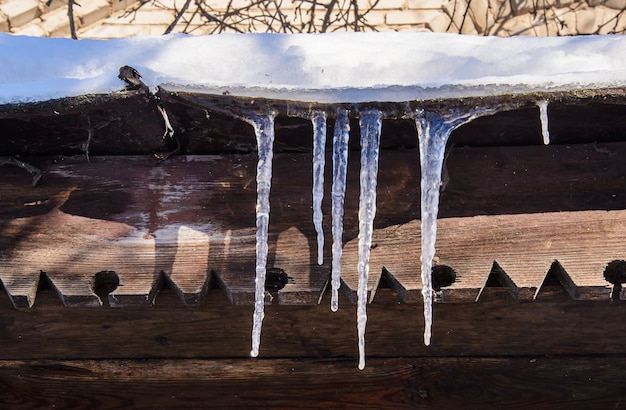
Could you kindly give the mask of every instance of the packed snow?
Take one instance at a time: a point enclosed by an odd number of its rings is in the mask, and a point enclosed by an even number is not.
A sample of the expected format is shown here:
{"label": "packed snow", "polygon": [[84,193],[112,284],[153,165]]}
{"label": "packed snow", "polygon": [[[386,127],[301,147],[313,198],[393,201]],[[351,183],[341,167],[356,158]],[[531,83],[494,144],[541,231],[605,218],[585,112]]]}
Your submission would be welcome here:
{"label": "packed snow", "polygon": [[226,89],[233,95],[285,98],[322,102],[404,101],[426,98],[475,96],[507,92],[622,86],[626,84],[626,37],[617,35],[539,38],[521,37],[505,38],[426,33],[390,33],[278,34],[224,34],[208,36],[191,36],[179,35],[103,40],[80,40],[25,37],[0,34],[0,103],[35,101],[92,93],[109,93],[123,88],[116,75],[120,66],[129,65],[137,69],[151,88],[165,84],[171,89],[193,89],[220,93]]}
{"label": "packed snow", "polygon": [[[117,77],[119,66],[128,65],[136,68],[152,91],[163,85],[170,91],[191,91],[236,96],[261,97],[323,103],[380,101],[399,102],[438,98],[452,98],[538,91],[564,91],[585,88],[622,87],[626,85],[626,36],[601,36],[538,38],[525,37],[504,38],[425,33],[335,33],[312,35],[250,34],[227,34],[199,37],[181,35],[107,40],[82,40],[30,38],[0,34],[0,104],[42,101],[57,98],[119,91],[125,86]],[[425,317],[424,344],[430,345],[432,320],[432,266],[434,260],[441,175],[447,139],[453,130],[479,116],[495,114],[499,107],[460,107],[443,112],[419,110],[411,113],[416,123],[420,151],[422,243],[421,268]],[[374,110],[359,113],[361,140],[358,267],[359,276],[357,316],[359,368],[365,367],[365,328],[367,320],[369,257],[375,216],[379,142],[381,137],[382,112]],[[256,223],[257,227],[255,296],[251,356],[258,356],[266,297],[265,284],[267,256],[275,113],[260,114],[244,118],[253,126],[258,146]],[[337,311],[340,284],[343,223],[351,112],[340,107],[336,113],[333,139],[332,226],[331,310]],[[324,188],[326,125],[328,112],[314,111],[309,114],[313,127],[313,223],[317,232],[318,264],[323,264],[324,241],[322,203]],[[538,106],[544,144],[550,143],[548,124],[548,100],[538,100]]]}

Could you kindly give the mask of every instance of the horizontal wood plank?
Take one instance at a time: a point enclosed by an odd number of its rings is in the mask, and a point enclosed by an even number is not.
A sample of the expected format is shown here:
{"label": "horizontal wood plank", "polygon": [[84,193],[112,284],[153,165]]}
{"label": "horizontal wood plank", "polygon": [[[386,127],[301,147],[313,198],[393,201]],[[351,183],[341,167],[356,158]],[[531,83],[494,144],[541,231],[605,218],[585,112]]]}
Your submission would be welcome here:
{"label": "horizontal wood plank", "polygon": [[[435,268],[451,268],[455,274],[451,282],[437,291],[441,302],[469,302],[477,300],[492,274],[517,300],[535,300],[553,264],[559,263],[558,279],[573,299],[585,300],[607,300],[611,292],[607,289],[612,285],[603,277],[607,266],[612,260],[626,260],[626,211],[582,211],[554,213],[486,216],[441,219],[438,224],[435,264]],[[408,223],[374,231],[370,259],[370,273],[368,285],[372,300],[384,269],[388,272],[395,290],[408,302],[422,301],[419,256],[421,252],[421,222],[417,220]],[[355,301],[358,284],[358,238],[345,245],[342,256],[342,280]]]}
{"label": "horizontal wood plank", "polygon": [[[533,303],[516,302],[505,288],[486,287],[479,303],[465,304],[436,304],[434,308],[433,338],[430,347],[423,346],[423,315],[421,305],[403,303],[400,297],[388,288],[377,291],[376,302],[369,305],[366,338],[366,357],[435,356],[596,355],[622,354],[626,328],[623,302],[589,302],[572,300],[560,286],[545,287]],[[253,306],[232,305],[218,289],[211,290],[198,306],[184,306],[176,293],[168,289],[162,290],[153,307],[99,308],[65,308],[51,290],[43,289],[31,310],[14,310],[5,294],[0,295],[0,344],[3,358],[12,360],[33,359],[194,358],[248,358],[250,353]],[[355,368],[357,352],[356,308],[341,294],[339,310],[331,313],[329,296],[325,295],[320,305],[285,306],[273,304],[267,307],[262,329],[260,359],[312,357],[352,358]]]}
{"label": "horizontal wood plank", "polygon": [[[45,176],[37,187],[29,187],[29,177],[19,168],[6,168],[0,183],[0,277],[16,308],[33,306],[42,271],[67,306],[100,306],[102,301],[93,290],[94,274],[105,271],[115,271],[122,285],[104,297],[113,306],[150,305],[165,282],[177,291],[183,303],[198,304],[213,284],[219,285],[234,304],[249,304],[253,302],[255,253],[254,221],[256,156],[252,155],[219,156],[175,156],[156,166],[149,157],[92,157],[89,163],[83,157],[38,159]],[[442,291],[443,301],[474,301],[492,272],[519,298],[532,300],[555,259],[563,269],[554,271],[574,298],[609,298],[600,275],[608,262],[625,258],[619,248],[621,220],[599,210],[623,210],[625,164],[614,159],[626,153],[626,143],[594,145],[474,148],[453,148],[445,165],[450,179],[441,197],[439,258],[458,272],[457,281]],[[326,243],[324,265],[316,265],[317,244],[312,222],[311,159],[309,154],[277,154],[271,200],[269,271],[288,280],[268,287],[276,304],[318,303],[323,294],[330,270],[330,193],[323,202]],[[419,220],[419,170],[416,150],[381,152],[376,230],[381,230]],[[407,265],[401,268],[387,266],[399,292],[415,293],[419,288],[415,271],[419,259],[417,230],[408,225],[395,240],[406,245],[393,262]],[[358,161],[350,160],[344,224],[344,241],[350,241],[358,235]],[[346,281],[349,295],[354,286],[348,261]],[[375,279],[384,263],[372,270]],[[594,242],[593,247],[585,245],[579,238]],[[525,247],[530,241],[540,248]],[[391,242],[373,254],[392,246]],[[541,232],[545,223],[552,227]]]}
{"label": "horizontal wood plank", "polygon": [[626,358],[619,356],[604,358],[560,358],[538,357],[508,358],[417,358],[372,359],[361,372],[348,360],[293,359],[267,360],[200,360],[14,361],[0,361],[0,402],[14,409],[42,407],[73,408],[239,408],[245,407],[316,408],[505,408],[528,407],[536,409],[562,407],[570,409],[617,408],[621,407],[625,374]]}

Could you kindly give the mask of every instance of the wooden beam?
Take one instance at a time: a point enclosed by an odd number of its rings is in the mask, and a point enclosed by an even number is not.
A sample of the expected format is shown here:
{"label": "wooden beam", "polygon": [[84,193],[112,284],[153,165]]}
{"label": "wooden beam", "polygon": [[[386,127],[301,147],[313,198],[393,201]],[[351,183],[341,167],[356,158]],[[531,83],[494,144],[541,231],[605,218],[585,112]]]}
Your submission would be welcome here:
{"label": "wooden beam", "polygon": [[309,118],[312,111],[324,111],[331,117],[335,116],[339,108],[346,109],[358,114],[362,109],[366,110],[377,109],[383,112],[385,118],[401,118],[409,116],[417,109],[434,110],[457,109],[465,107],[499,106],[502,111],[506,111],[534,106],[541,100],[547,100],[569,105],[586,104],[591,100],[608,104],[626,104],[626,92],[623,88],[578,89],[566,91],[554,91],[523,93],[509,93],[498,95],[488,95],[472,97],[438,98],[397,102],[374,101],[357,103],[346,101],[335,103],[320,103],[286,99],[239,96],[230,93],[216,94],[177,90],[168,90],[168,86],[161,86],[158,93],[159,97],[166,102],[182,102],[213,111],[231,114],[238,116],[272,111],[284,115],[303,118]]}
{"label": "wooden beam", "polygon": [[[626,260],[624,245],[626,238],[626,211],[582,211],[576,212],[485,216],[439,219],[438,225],[435,266],[451,268],[455,273],[452,283],[438,290],[439,302],[471,302],[479,300],[479,295],[485,287],[492,271],[503,286],[518,300],[535,300],[553,263],[557,262],[561,268],[559,279],[572,298],[582,300],[608,300],[611,285],[603,276],[608,263],[614,260]],[[420,220],[374,231],[370,259],[370,273],[368,286],[372,300],[384,268],[390,274],[392,286],[406,302],[422,302],[419,256],[421,252]],[[354,239],[345,245],[342,257],[342,280],[355,301],[358,284],[358,239]]]}
{"label": "wooden beam", "polygon": [[115,155],[133,153],[151,153],[169,149],[170,141],[164,139],[165,127],[164,121],[157,107],[157,100],[144,90],[98,95],[86,95],[40,102],[0,105],[0,125],[4,136],[0,141],[0,152],[4,155]]}
{"label": "wooden beam", "polygon": [[[390,289],[379,289],[374,303],[369,306],[366,339],[367,357],[427,356],[431,357],[561,355],[622,355],[626,327],[626,316],[621,313],[624,308],[624,302],[574,301],[558,286],[545,286],[533,303],[518,303],[505,288],[485,287],[479,303],[463,304],[435,304],[434,309],[433,338],[430,347],[423,346],[423,314],[421,305],[402,303],[401,298]],[[168,289],[162,289],[153,307],[99,308],[65,308],[51,290],[42,289],[32,309],[20,310],[13,309],[7,296],[0,293],[0,342],[5,360],[51,359],[63,358],[70,360],[94,359],[159,358],[248,358],[250,350],[253,308],[249,306],[232,305],[219,289],[211,289],[199,305],[184,306],[176,293]],[[273,304],[266,307],[259,359],[322,357],[331,358],[352,358],[355,371],[357,366],[356,307],[341,293],[338,312],[330,312],[330,296],[325,294],[321,304],[293,306]]]}
{"label": "wooden beam", "polygon": [[[104,297],[112,306],[151,305],[165,280],[186,304],[199,304],[214,280],[235,304],[252,304],[254,290],[255,240],[254,216],[256,156],[176,156],[155,166],[150,157],[91,157],[91,163],[80,157],[38,159],[45,176],[37,187],[30,187],[29,177],[19,169],[7,168],[0,183],[0,278],[16,307],[32,306],[42,271],[68,306],[100,306],[101,300],[93,291],[94,274],[105,271],[116,271],[122,285]],[[458,272],[457,281],[441,292],[444,301],[473,301],[484,286],[496,261],[495,275],[520,299],[533,298],[555,259],[562,267],[553,271],[574,298],[609,298],[602,281],[603,265],[624,258],[620,246],[621,212],[605,214],[597,210],[621,210],[626,164],[615,159],[626,153],[626,143],[594,145],[474,148],[453,148],[445,166],[450,180],[441,196],[439,258]],[[275,303],[318,303],[330,272],[330,250],[327,243],[323,266],[316,265],[316,242],[311,209],[311,154],[276,154],[271,199],[269,271],[292,278],[269,286]],[[394,268],[386,260],[373,270],[373,277],[385,266],[401,284],[396,289],[411,293],[420,288],[415,274],[401,276],[398,271],[416,272],[419,238],[410,221],[419,219],[419,170],[416,150],[381,152],[378,203],[375,225],[377,231],[408,223],[395,243],[384,247],[395,246],[396,262],[407,266]],[[348,242],[358,236],[358,163],[350,153],[344,239]],[[323,203],[325,236],[330,244],[330,194]],[[580,246],[580,240],[591,241],[594,230],[609,235],[591,246]],[[497,242],[485,236],[488,231],[497,236]],[[541,225],[550,226],[553,231],[543,233]],[[402,256],[397,244],[407,244]],[[346,284],[354,286],[347,271]],[[479,242],[485,249],[472,251]],[[525,213],[533,216],[505,216]]]}
{"label": "wooden beam", "polygon": [[0,402],[12,408],[71,407],[187,408],[210,403],[210,407],[229,408],[259,406],[293,408],[307,407],[450,408],[497,408],[522,406],[538,409],[560,407],[571,409],[616,408],[621,405],[625,376],[623,370],[626,360],[623,356],[611,357],[560,358],[548,357],[496,358],[416,358],[370,359],[364,371],[357,370],[351,361],[315,359],[243,360],[85,360],[75,361],[53,360],[0,361]]}

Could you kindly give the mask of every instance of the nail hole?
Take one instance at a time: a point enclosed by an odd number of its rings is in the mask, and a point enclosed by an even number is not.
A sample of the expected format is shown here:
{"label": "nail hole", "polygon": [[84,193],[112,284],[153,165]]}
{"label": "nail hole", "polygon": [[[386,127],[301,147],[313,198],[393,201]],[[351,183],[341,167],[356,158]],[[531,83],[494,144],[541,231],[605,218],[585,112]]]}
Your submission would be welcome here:
{"label": "nail hole", "polygon": [[613,288],[611,294],[611,301],[617,301],[620,299],[620,295],[622,288],[622,283],[626,283],[626,261],[622,260],[615,260],[608,263],[603,274],[605,279],[609,282],[613,284]]}
{"label": "nail hole", "polygon": [[436,265],[432,267],[432,279],[433,289],[438,290],[444,287],[450,286],[455,282],[456,278],[456,272],[450,266],[444,265]]}
{"label": "nail hole", "polygon": [[108,299],[108,295],[116,289],[119,285],[119,278],[115,271],[102,271],[95,274],[92,283],[92,288],[93,292],[97,295],[105,306],[109,306]]}

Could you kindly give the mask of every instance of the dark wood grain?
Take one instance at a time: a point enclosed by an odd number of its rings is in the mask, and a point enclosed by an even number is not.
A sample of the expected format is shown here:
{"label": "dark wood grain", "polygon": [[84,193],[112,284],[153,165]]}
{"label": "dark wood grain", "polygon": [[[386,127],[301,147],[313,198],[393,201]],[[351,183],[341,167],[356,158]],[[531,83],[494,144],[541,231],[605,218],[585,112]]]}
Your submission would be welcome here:
{"label": "dark wood grain", "polygon": [[[423,314],[421,305],[403,303],[400,297],[389,289],[380,289],[368,310],[366,341],[367,357],[440,356],[593,355],[621,354],[626,333],[626,317],[623,303],[573,301],[561,286],[543,287],[534,303],[516,302],[505,288],[487,286],[479,302],[470,304],[436,304],[434,310],[433,340],[430,347],[423,346]],[[154,307],[96,308],[65,308],[52,291],[43,289],[31,310],[14,310],[5,294],[0,297],[0,344],[3,358],[14,360],[38,359],[191,358],[247,358],[250,352],[253,307],[231,304],[218,289],[213,289],[198,305],[184,306],[175,292],[165,289],[157,297]],[[260,354],[261,359],[297,357],[355,358],[357,354],[356,307],[341,295],[339,311],[331,313],[329,296],[325,296],[320,305],[267,305],[262,334]]]}
{"label": "dark wood grain", "polygon": [[158,111],[156,99],[148,93],[142,90],[127,92],[123,91],[104,95],[88,95],[31,103],[0,105],[0,128],[4,134],[0,142],[0,152],[5,155],[109,155],[151,153],[168,149],[172,142],[163,138],[165,131],[164,119]]}
{"label": "dark wood grain", "polygon": [[418,408],[560,408],[577,409],[600,408],[621,408],[625,373],[626,359],[622,356],[599,358],[555,358],[530,356],[519,358],[412,358],[370,359],[364,371],[358,371],[350,360],[291,359],[259,360],[152,360],[60,361],[56,360],[0,361],[0,404],[15,409],[52,407],[63,408],[126,408],[141,409],[164,408]]}
{"label": "dark wood grain", "polygon": [[[256,143],[250,125],[232,115],[239,110],[277,110],[275,148],[277,152],[310,152],[312,145],[312,129],[309,117],[311,110],[326,110],[332,118],[340,107],[352,109],[352,126],[351,149],[358,149],[358,113],[360,109],[379,108],[385,112],[381,145],[383,149],[416,148],[417,136],[414,122],[409,118],[416,108],[436,109],[480,105],[503,105],[507,109],[492,116],[479,118],[455,131],[452,136],[457,145],[496,146],[530,145],[540,143],[540,124],[536,100],[549,99],[550,127],[553,141],[559,143],[582,143],[619,141],[625,138],[623,117],[626,113],[624,93],[620,88],[507,95],[458,99],[442,99],[396,103],[332,104],[300,103],[292,101],[239,98],[228,95],[210,95],[169,92],[161,89],[157,94],[160,100],[142,90],[124,91],[109,94],[80,96],[34,103],[0,105],[0,127],[3,131],[0,147],[1,155],[123,155],[169,151],[177,147],[176,141],[163,137],[165,131],[163,119],[156,102],[165,108],[183,154],[255,153]],[[328,126],[332,136],[332,120]]]}

